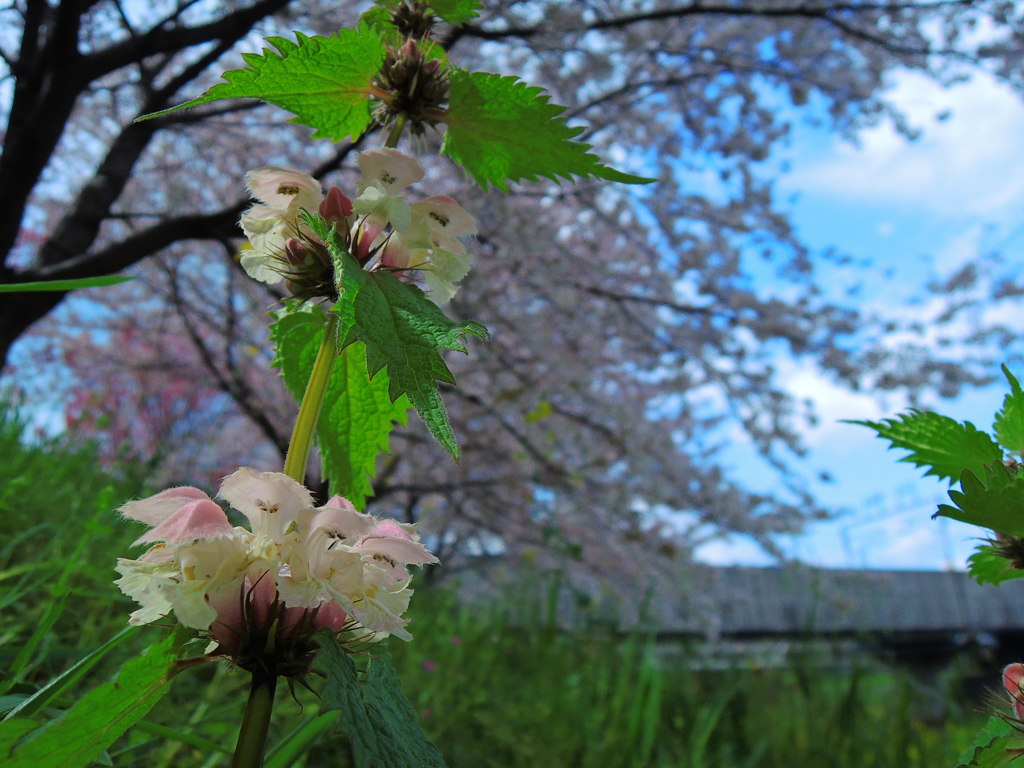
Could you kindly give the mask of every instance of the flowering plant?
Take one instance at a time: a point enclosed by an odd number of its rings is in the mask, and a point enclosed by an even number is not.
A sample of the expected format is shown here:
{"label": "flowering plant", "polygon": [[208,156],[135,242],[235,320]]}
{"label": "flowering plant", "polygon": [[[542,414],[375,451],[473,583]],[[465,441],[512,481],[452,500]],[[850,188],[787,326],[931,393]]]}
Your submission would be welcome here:
{"label": "flowering plant", "polygon": [[316,508],[308,490],[286,475],[241,468],[224,480],[218,495],[247,518],[252,528],[232,527],[222,508],[198,488],[176,487],[121,507],[124,516],[153,526],[135,542],[153,544],[138,560],[118,558],[119,588],[143,606],[131,615],[130,623],[147,624],[172,612],[183,626],[209,632],[223,650],[238,660],[240,649],[252,645],[251,630],[276,623],[278,650],[299,634],[297,627],[364,630],[375,641],[391,635],[410,640],[402,615],[412,593],[407,565],[439,562],[416,539],[411,525],[378,519],[356,511],[349,501],[338,495]]}
{"label": "flowering plant", "polygon": [[[975,426],[934,412],[917,410],[877,422],[853,421],[873,430],[892,446],[909,452],[902,460],[926,469],[925,475],[933,475],[959,487],[949,491],[950,504],[940,504],[933,517],[946,517],[986,529],[991,532],[968,559],[968,571],[979,583],[995,585],[1024,576],[1024,475],[1021,460],[1024,455],[1024,388],[1007,367],[1002,368],[1010,389],[994,419],[991,435]],[[1010,708],[993,716],[959,760],[958,768],[978,768],[1013,765],[1024,753],[1024,663],[1007,664],[1002,673],[1002,684],[1010,698]]]}
{"label": "flowering plant", "polygon": [[[176,624],[176,631],[124,666],[117,684],[84,697],[67,712],[70,729],[46,731],[29,718],[7,720],[8,755],[18,765],[37,765],[34,754],[58,755],[61,766],[85,766],[156,703],[175,674],[199,663],[227,659],[253,677],[232,764],[237,768],[261,766],[278,677],[306,679],[311,671],[324,678],[322,707],[344,710],[339,726],[353,744],[357,765],[444,766],[439,752],[425,737],[390,668],[384,639],[412,639],[405,613],[412,594],[410,568],[439,562],[420,541],[414,526],[365,514],[378,456],[412,407],[453,460],[460,455],[437,385],[456,383],[441,354],[446,350],[465,351],[464,336],[488,337],[479,322],[449,319],[442,308],[458,292],[472,265],[465,239],[478,232],[475,219],[447,194],[411,194],[426,175],[416,159],[396,149],[406,129],[415,136],[444,129],[441,153],[462,167],[484,190],[523,180],[595,177],[630,183],[649,181],[602,165],[544,93],[512,77],[464,70],[451,62],[432,36],[436,24],[462,25],[477,14],[481,0],[379,0],[355,27],[328,37],[271,38],[272,50],[245,56],[247,67],[224,73],[224,82],[175,110],[227,98],[257,98],[289,111],[318,138],[363,142],[380,129],[384,146],[359,153],[360,180],[347,192],[293,168],[265,165],[249,172],[244,182],[254,202],[241,216],[240,267],[255,281],[283,285],[285,296],[270,316],[275,365],[299,405],[282,473],[242,467],[223,479],[216,496],[249,522],[236,526],[224,508],[199,487],[179,486],[121,506],[123,517],[149,526],[134,544],[149,546],[138,558],[118,558],[116,585],[139,605],[128,619],[131,626]],[[321,474],[333,494],[320,504],[305,485],[314,443],[319,450]],[[11,715],[38,713],[61,688],[56,684],[23,702]],[[196,640],[205,641],[203,654],[187,658]]]}

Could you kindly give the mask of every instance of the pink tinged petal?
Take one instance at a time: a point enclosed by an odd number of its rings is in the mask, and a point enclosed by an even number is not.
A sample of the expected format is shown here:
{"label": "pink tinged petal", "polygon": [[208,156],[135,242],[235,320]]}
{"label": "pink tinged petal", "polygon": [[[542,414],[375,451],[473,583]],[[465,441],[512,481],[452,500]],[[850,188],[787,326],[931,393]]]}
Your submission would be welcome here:
{"label": "pink tinged petal", "polygon": [[364,263],[372,257],[374,249],[378,244],[376,241],[386,225],[383,221],[370,217],[364,217],[351,228],[351,241],[355,244],[352,254],[360,263]]}
{"label": "pink tinged petal", "polygon": [[233,655],[239,650],[240,642],[244,628],[242,604],[245,589],[243,579],[237,582],[223,585],[207,593],[207,600],[210,606],[216,613],[216,617],[210,626],[210,631],[216,641],[224,648],[226,652]]}
{"label": "pink tinged petal", "polygon": [[1024,720],[1024,686],[1022,686],[1022,679],[1024,679],[1024,664],[1018,663],[1014,663],[1005,667],[1002,674],[1002,680],[1005,688],[1010,696],[1015,717],[1020,720]]}
{"label": "pink tinged petal", "polygon": [[351,200],[342,193],[338,187],[331,187],[326,196],[319,206],[319,213],[329,224],[335,221],[340,221],[345,219],[353,213],[353,206]]}
{"label": "pink tinged petal", "polygon": [[[310,532],[320,530],[330,538],[339,541],[345,541],[352,545],[359,539],[373,532],[373,517],[357,512],[351,504],[341,497],[334,497],[325,506],[318,508],[317,514],[313,516],[310,522]],[[345,505],[335,504],[339,501]]]}
{"label": "pink tinged petal", "polygon": [[135,544],[154,542],[178,543],[193,540],[214,538],[234,535],[234,530],[220,506],[208,499],[201,499],[190,503],[180,508],[157,526],[136,540]]}
{"label": "pink tinged petal", "polygon": [[248,237],[251,232],[259,234],[267,232],[277,225],[281,221],[282,210],[259,204],[254,204],[241,215],[239,224]]}
{"label": "pink tinged petal", "polygon": [[258,472],[244,466],[226,478],[218,494],[249,519],[254,534],[265,536],[276,542],[280,542],[290,525],[297,521],[300,512],[313,505],[312,497],[306,488],[285,474],[272,472]]}
{"label": "pink tinged petal", "polygon": [[411,205],[414,216],[422,217],[424,222],[432,231],[452,237],[460,237],[478,233],[475,219],[456,202],[452,198],[444,196],[433,196]]}
{"label": "pink tinged petal", "polygon": [[413,158],[397,150],[385,148],[385,149],[365,151],[359,154],[358,162],[363,178],[366,182],[375,181],[379,182],[390,192],[400,190],[423,178],[424,173],[418,162]]}
{"label": "pink tinged petal", "polygon": [[261,573],[246,575],[245,582],[247,590],[245,597],[247,609],[261,625],[265,625],[269,622],[271,605],[277,600],[277,590],[275,578],[268,570]]}
{"label": "pink tinged petal", "polygon": [[319,182],[307,174],[292,168],[273,166],[268,166],[249,171],[246,175],[246,187],[250,195],[270,208],[284,211],[297,199],[308,201],[314,199],[318,202],[322,196],[322,188]]}
{"label": "pink tinged petal", "polygon": [[358,552],[382,556],[398,563],[413,564],[439,563],[438,558],[418,542],[407,539],[377,536],[368,536],[357,545]]}
{"label": "pink tinged petal", "polygon": [[212,587],[207,592],[206,599],[211,608],[216,612],[216,617],[210,628],[215,638],[232,652],[237,649],[237,638],[245,633],[247,617],[265,625],[269,619],[270,607],[275,601],[277,597],[275,581],[268,571],[253,573],[247,573],[241,578]]}
{"label": "pink tinged petal", "polygon": [[128,502],[121,507],[119,511],[125,517],[145,523],[151,526],[157,526],[185,505],[197,500],[212,500],[206,493],[194,487],[184,486],[167,489],[146,499]]}
{"label": "pink tinged petal", "polygon": [[333,495],[324,506],[324,508],[335,508],[349,511],[356,512],[354,505],[347,499],[340,495]]}
{"label": "pink tinged petal", "polygon": [[294,238],[290,238],[285,244],[284,255],[287,261],[294,267],[301,267],[306,264],[310,257],[311,253],[303,242]]}
{"label": "pink tinged petal", "polygon": [[388,240],[381,254],[380,262],[382,266],[394,269],[414,269],[418,267],[411,249],[406,246],[405,241],[399,234],[395,233]]}
{"label": "pink tinged petal", "polygon": [[340,632],[345,626],[349,619],[348,615],[344,609],[335,602],[331,601],[326,601],[321,603],[316,610],[316,614],[313,621],[313,626],[327,628],[334,632]]}
{"label": "pink tinged petal", "polygon": [[401,525],[395,521],[391,520],[384,520],[375,524],[373,536],[388,536],[411,540],[413,535],[403,529]]}

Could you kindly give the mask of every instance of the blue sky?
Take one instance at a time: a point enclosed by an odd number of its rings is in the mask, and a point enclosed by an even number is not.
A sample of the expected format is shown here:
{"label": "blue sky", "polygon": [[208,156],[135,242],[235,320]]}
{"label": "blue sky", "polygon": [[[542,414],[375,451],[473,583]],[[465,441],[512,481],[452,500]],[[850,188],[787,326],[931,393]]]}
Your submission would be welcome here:
{"label": "blue sky", "polygon": [[[879,269],[864,298],[869,306],[902,307],[930,279],[949,275],[954,267],[993,248],[1002,252],[1004,264],[1024,263],[1024,156],[1018,145],[1024,133],[1024,104],[1008,88],[984,76],[946,90],[915,73],[899,73],[892,79],[890,97],[923,133],[912,143],[885,124],[862,131],[856,146],[820,129],[800,126],[785,157],[792,169],[780,182],[780,189],[795,198],[790,206],[801,235],[814,247],[834,246],[854,256],[871,258]],[[793,364],[783,375],[789,390],[815,399],[822,422],[806,436],[813,466],[828,468],[837,482],[819,486],[822,501],[852,510],[833,522],[816,524],[805,535],[782,542],[786,552],[809,563],[833,567],[961,569],[982,531],[953,521],[929,519],[938,502],[945,500],[946,485],[920,476],[922,471],[896,461],[901,455],[864,428],[837,423],[841,419],[875,419],[895,415],[906,405],[894,396],[882,400],[843,391],[809,368]],[[1003,398],[1003,386],[969,392],[955,401],[933,400],[930,407],[987,429]],[[752,542],[737,539],[705,545],[697,555],[711,563],[768,563]],[[919,306],[907,312],[928,312]]]}

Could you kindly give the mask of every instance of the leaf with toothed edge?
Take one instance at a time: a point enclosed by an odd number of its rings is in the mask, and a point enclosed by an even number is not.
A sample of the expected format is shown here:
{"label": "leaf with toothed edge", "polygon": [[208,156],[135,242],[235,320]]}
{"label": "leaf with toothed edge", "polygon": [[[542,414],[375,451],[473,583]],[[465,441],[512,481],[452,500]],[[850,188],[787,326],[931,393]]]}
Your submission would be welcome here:
{"label": "leaf with toothed edge", "polygon": [[600,163],[588,144],[573,140],[584,128],[568,126],[563,115],[565,108],[549,102],[549,96],[541,88],[528,85],[516,77],[452,68],[449,72],[450,88],[448,113],[444,120],[448,125],[441,151],[463,167],[483,189],[493,185],[507,192],[507,182],[546,177],[556,181],[560,178],[596,177],[618,182],[636,184],[650,183],[654,180],[623,173]]}
{"label": "leaf with toothed edge", "polygon": [[[406,423],[410,404],[404,396],[392,401],[386,372],[381,372],[371,380],[367,373],[365,346],[357,342],[341,351],[332,368],[323,407],[315,430],[325,472],[334,493],[344,496],[360,510],[364,509],[367,497],[374,495],[371,480],[375,474],[377,457],[389,450],[389,436],[396,425]],[[274,365],[279,368],[285,384],[297,401],[301,401],[323,336],[327,313],[317,305],[306,302],[277,313],[271,327],[271,337],[276,347]]]}
{"label": "leaf with toothed edge", "polygon": [[907,450],[909,454],[899,460],[928,468],[925,474],[953,481],[960,479],[962,473],[969,468],[980,471],[986,464],[1003,459],[1002,450],[989,435],[968,422],[960,423],[949,417],[932,412],[915,410],[894,419],[884,419],[880,422],[862,421],[849,421],[845,422],[869,427],[891,443],[891,448]]}
{"label": "leaf with toothed edge", "polygon": [[292,122],[315,128],[312,138],[329,138],[335,141],[358,136],[371,124],[371,113],[368,92],[371,80],[384,61],[384,46],[378,34],[367,25],[354,29],[344,29],[329,37],[309,37],[296,32],[297,42],[281,37],[267,38],[274,50],[267,48],[260,54],[243,54],[247,67],[224,72],[224,82],[216,84],[200,97],[169,109],[143,116],[140,120],[162,116],[179,110],[229,98],[249,98],[263,100],[296,114]]}
{"label": "leaf with toothed edge", "polygon": [[1019,764],[1024,746],[1024,735],[1003,717],[997,715],[991,717],[975,737],[974,742],[958,758],[955,768],[1009,768]]}
{"label": "leaf with toothed edge", "polygon": [[934,515],[947,517],[995,531],[1009,536],[1024,537],[1024,476],[1005,466],[998,460],[987,465],[980,471],[965,470],[960,477],[960,489],[948,491],[954,506],[942,504]]}
{"label": "leaf with toothed edge", "polygon": [[1014,567],[1010,560],[1000,555],[991,544],[980,544],[975,549],[975,553],[968,557],[968,573],[980,584],[988,583],[996,585],[1006,581],[1018,578],[1024,578],[1024,570],[1020,570]]}
{"label": "leaf with toothed edge", "polygon": [[1000,445],[1010,453],[1017,456],[1024,456],[1024,393],[1018,381],[1004,364],[1002,370],[1011,388],[1011,392],[1005,396],[1002,408],[996,416],[993,429]]}
{"label": "leaf with toothed edge", "polygon": [[339,316],[339,346],[343,349],[356,342],[365,343],[367,372],[371,378],[386,368],[389,381],[389,396],[394,400],[405,394],[432,434],[457,462],[459,450],[437,387],[438,380],[454,385],[455,380],[440,354],[441,350],[467,351],[461,339],[467,333],[486,340],[489,334],[484,326],[474,321],[453,321],[417,287],[402,281],[389,271],[366,271],[338,242],[335,234],[321,217],[307,214],[305,220],[315,234],[327,245],[334,259],[340,299],[330,310]]}
{"label": "leaf with toothed edge", "polygon": [[382,643],[366,653],[365,669],[358,670],[351,657],[339,645],[333,635],[323,632],[320,642],[321,647],[314,662],[314,669],[323,675],[325,681],[322,694],[323,710],[341,710],[343,715],[339,721],[339,727],[351,742],[356,768],[446,768],[443,758],[438,750],[427,738],[419,724],[415,709],[403,693],[386,648]]}
{"label": "leaf with toothed edge", "polygon": [[439,16],[445,21],[454,25],[464,24],[477,16],[482,4],[482,0],[427,0],[427,5]]}

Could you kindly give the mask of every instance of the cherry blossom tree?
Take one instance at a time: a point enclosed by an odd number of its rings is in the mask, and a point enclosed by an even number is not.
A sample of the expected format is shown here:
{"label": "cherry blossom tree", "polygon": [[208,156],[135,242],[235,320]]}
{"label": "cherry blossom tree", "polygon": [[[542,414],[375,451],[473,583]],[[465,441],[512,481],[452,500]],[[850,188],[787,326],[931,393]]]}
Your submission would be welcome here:
{"label": "cherry blossom tree", "polygon": [[[640,191],[583,183],[568,190],[546,179],[483,195],[450,183],[435,192],[460,199],[479,222],[474,268],[450,307],[455,317],[481,319],[493,332],[469,368],[451,364],[461,386],[445,394],[466,459],[454,468],[416,422],[394,434],[395,452],[379,469],[373,504],[393,506],[434,533],[440,556],[565,544],[573,553],[631,563],[630,546],[687,548],[723,531],[747,533],[763,543],[825,513],[792,469],[811,408],[785,392],[775,367],[780,355],[809,361],[825,375],[852,388],[934,387],[949,395],[993,371],[980,344],[969,360],[936,346],[913,353],[885,341],[896,320],[870,317],[820,289],[821,255],[801,242],[776,197],[777,153],[796,119],[818,119],[845,136],[885,119],[911,132],[885,93],[886,76],[906,67],[949,83],[983,69],[1019,88],[1024,85],[1019,54],[1020,8],[1010,2],[740,2],[502,0],[488,3],[480,18],[444,33],[445,44],[467,65],[519,73],[588,126],[585,138],[624,170],[658,178]],[[3,350],[30,327],[66,350],[76,400],[103,414],[103,428],[149,418],[124,395],[102,407],[105,379],[141,393],[176,389],[184,371],[191,397],[229,412],[198,410],[187,444],[168,445],[159,429],[152,431],[171,467],[198,460],[200,444],[211,459],[204,471],[241,463],[240,447],[283,446],[288,395],[255,364],[265,348],[263,315],[281,295],[234,280],[245,170],[261,165],[296,166],[325,181],[352,182],[358,145],[288,141],[306,133],[265,110],[229,102],[133,124],[133,117],[196,96],[242,41],[292,28],[325,34],[365,8],[265,0],[245,6],[165,2],[144,13],[132,3],[17,3],[6,11],[22,41],[2,41],[11,80],[0,185],[4,190],[1,282],[88,276],[135,267],[139,282],[105,290],[106,313],[51,313],[61,295],[30,294],[0,303]],[[777,476],[778,493],[753,491],[746,475],[723,466],[722,448],[735,440],[750,442]],[[181,345],[135,356],[128,339],[171,323],[180,330]],[[87,346],[68,328],[72,318],[98,329]],[[103,359],[118,376],[87,376]],[[13,354],[15,377],[31,367]],[[41,140],[33,115],[48,115]],[[58,57],[77,38],[74,57]],[[428,167],[427,181],[445,177]]]}

